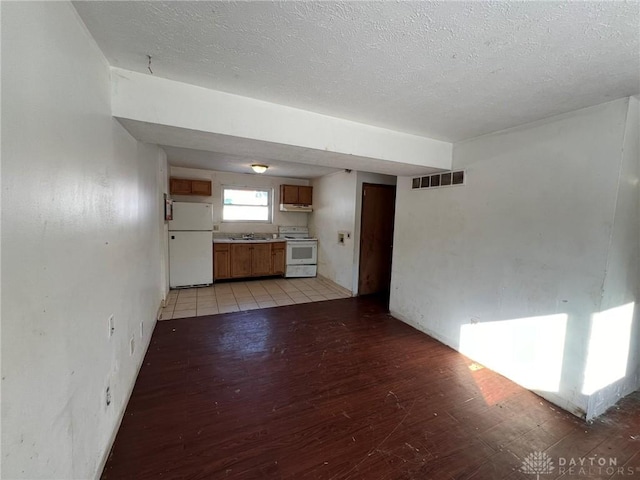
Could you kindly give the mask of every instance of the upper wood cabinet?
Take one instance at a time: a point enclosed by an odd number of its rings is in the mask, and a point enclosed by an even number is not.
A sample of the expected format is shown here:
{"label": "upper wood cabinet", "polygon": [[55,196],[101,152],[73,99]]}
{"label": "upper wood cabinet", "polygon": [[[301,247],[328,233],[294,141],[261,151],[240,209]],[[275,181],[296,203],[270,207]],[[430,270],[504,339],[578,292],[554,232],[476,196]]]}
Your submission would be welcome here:
{"label": "upper wood cabinet", "polygon": [[191,195],[191,180],[184,179],[170,178],[170,194],[187,195]]}
{"label": "upper wood cabinet", "polygon": [[191,180],[191,194],[194,195],[207,196],[211,196],[212,190],[212,182],[207,180]]}
{"label": "upper wood cabinet", "polygon": [[309,186],[285,185],[280,185],[280,203],[287,204],[312,205],[312,193],[313,187]]}
{"label": "upper wood cabinet", "polygon": [[298,203],[305,205],[313,205],[312,198],[312,193],[313,187],[309,186],[298,186]]}
{"label": "upper wood cabinet", "polygon": [[189,179],[173,178],[170,179],[170,193],[173,195],[188,195],[207,196],[211,196],[212,190],[212,183],[210,180],[194,179]]}

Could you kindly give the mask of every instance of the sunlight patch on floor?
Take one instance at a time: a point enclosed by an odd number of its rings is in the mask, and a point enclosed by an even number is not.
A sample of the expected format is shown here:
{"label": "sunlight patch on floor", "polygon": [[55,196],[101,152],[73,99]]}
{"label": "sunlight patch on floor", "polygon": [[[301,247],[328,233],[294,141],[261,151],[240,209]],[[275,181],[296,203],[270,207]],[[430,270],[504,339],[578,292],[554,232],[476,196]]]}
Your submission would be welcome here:
{"label": "sunlight patch on floor", "polygon": [[553,392],[558,391],[561,377],[567,320],[567,314],[552,315],[468,324],[461,326],[460,349],[461,353],[491,369],[502,374],[529,389]]}

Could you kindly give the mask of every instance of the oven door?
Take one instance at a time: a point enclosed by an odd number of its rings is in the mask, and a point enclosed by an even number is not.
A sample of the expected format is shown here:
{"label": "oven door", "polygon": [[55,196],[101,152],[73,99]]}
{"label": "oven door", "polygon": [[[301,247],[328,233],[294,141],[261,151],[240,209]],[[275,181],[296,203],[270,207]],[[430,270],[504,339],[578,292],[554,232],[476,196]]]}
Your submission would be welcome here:
{"label": "oven door", "polygon": [[317,264],[317,241],[287,241],[286,256],[286,261],[287,265],[313,265]]}

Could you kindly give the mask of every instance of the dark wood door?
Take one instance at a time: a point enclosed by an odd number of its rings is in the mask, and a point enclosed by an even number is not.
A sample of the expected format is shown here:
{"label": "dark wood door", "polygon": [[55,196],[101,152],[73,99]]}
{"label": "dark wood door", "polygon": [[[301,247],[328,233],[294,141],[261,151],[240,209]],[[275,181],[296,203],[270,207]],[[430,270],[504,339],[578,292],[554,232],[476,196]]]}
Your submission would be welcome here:
{"label": "dark wood door", "polygon": [[359,277],[358,294],[362,295],[378,293],[388,294],[390,288],[395,206],[396,187],[391,185],[368,184],[363,184],[360,244]]}

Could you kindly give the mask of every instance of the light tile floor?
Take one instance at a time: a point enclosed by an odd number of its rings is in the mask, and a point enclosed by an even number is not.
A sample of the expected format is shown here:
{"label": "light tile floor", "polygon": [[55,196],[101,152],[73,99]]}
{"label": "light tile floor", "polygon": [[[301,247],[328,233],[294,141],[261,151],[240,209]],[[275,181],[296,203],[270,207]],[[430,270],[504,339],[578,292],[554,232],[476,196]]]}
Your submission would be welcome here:
{"label": "light tile floor", "polygon": [[279,306],[351,297],[350,292],[325,278],[319,278],[274,279],[252,280],[241,282],[216,283],[214,286],[188,289],[173,290],[169,293],[166,306],[162,310],[160,320],[174,319],[234,312]]}

